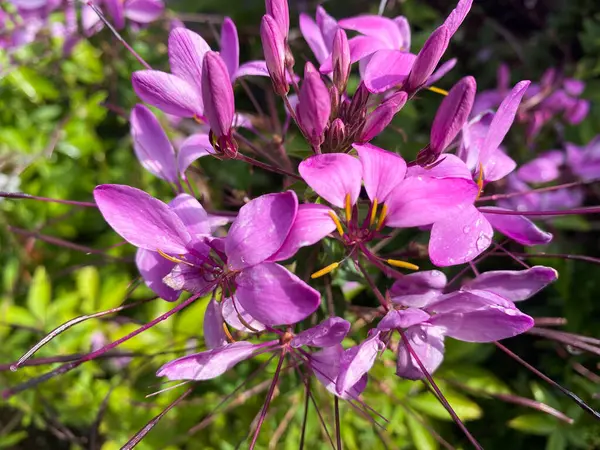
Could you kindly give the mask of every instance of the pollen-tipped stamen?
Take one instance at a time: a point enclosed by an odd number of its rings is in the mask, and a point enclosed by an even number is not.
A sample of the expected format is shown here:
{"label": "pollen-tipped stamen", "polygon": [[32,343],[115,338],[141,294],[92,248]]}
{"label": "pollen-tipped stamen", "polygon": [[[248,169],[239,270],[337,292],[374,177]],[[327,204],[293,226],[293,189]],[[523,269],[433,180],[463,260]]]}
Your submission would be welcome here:
{"label": "pollen-tipped stamen", "polygon": [[226,324],[224,323],[223,322],[222,327],[227,338],[230,343],[235,343],[236,341],[231,334]]}
{"label": "pollen-tipped stamen", "polygon": [[349,193],[347,193],[345,197],[345,209],[346,221],[349,223],[352,217],[352,211],[351,198]]}
{"label": "pollen-tipped stamen", "polygon": [[435,93],[437,93],[441,95],[446,96],[450,93],[449,92],[443,89],[434,86],[430,86],[426,88]]}
{"label": "pollen-tipped stamen", "polygon": [[480,161],[479,166],[479,170],[478,177],[476,183],[478,187],[478,193],[476,199],[477,200],[479,199],[483,191],[483,180],[484,174],[483,165]]}
{"label": "pollen-tipped stamen", "polygon": [[383,204],[380,215],[378,221],[378,225],[376,229],[376,231],[380,231],[383,227],[385,223],[385,220],[387,216],[388,208],[386,204]]}
{"label": "pollen-tipped stamen", "polygon": [[338,232],[339,233],[341,237],[342,236],[344,235],[344,231],[341,223],[339,219],[336,214],[332,211],[328,211],[329,216],[331,217],[335,224]]}
{"label": "pollen-tipped stamen", "polygon": [[161,256],[170,261],[176,263],[180,263],[188,265],[194,267],[195,265],[189,262],[182,259],[171,256],[158,249],[157,251]]}
{"label": "pollen-tipped stamen", "polygon": [[371,209],[370,220],[370,226],[373,226],[377,213],[378,206],[378,202],[377,198],[374,198],[373,201]]}
{"label": "pollen-tipped stamen", "polygon": [[311,275],[311,279],[315,279],[325,275],[331,272],[337,268],[339,267],[340,263],[339,262],[335,262],[315,272]]}
{"label": "pollen-tipped stamen", "polygon": [[411,263],[399,260],[391,259],[387,259],[386,262],[390,265],[394,266],[395,267],[403,268],[417,271],[418,269],[419,271],[419,266],[416,265]]}

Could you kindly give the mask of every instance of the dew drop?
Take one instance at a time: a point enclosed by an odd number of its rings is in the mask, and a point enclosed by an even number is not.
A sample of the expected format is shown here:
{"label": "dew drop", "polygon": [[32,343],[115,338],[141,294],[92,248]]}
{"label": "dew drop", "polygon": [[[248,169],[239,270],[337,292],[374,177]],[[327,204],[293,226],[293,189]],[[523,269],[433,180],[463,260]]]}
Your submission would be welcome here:
{"label": "dew drop", "polygon": [[471,230],[469,226],[464,226],[463,228],[463,232],[464,234],[468,234],[470,231]]}
{"label": "dew drop", "polygon": [[15,372],[16,372],[18,368],[16,364],[15,366],[14,364],[9,367],[10,371]]}
{"label": "dew drop", "polygon": [[482,251],[486,249],[491,243],[491,238],[485,234],[481,234],[478,238],[476,242],[476,246],[477,250]]}

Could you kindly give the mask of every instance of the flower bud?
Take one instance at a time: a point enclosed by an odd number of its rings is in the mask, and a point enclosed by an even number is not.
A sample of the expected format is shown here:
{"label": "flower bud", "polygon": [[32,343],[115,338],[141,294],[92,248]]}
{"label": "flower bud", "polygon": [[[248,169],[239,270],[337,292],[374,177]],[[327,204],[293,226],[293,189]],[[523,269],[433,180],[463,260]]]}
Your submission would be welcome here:
{"label": "flower bud", "polygon": [[468,118],[472,108],[476,91],[476,81],[472,76],[466,76],[456,83],[442,102],[435,116],[431,131],[430,140],[430,145],[428,150],[429,158],[433,163],[455,138]]}
{"label": "flower bud", "polygon": [[287,0],[265,0],[266,14],[272,16],[279,27],[279,28],[284,39],[287,40],[289,32],[289,9]]}
{"label": "flower bud", "polygon": [[275,19],[269,15],[264,15],[261,24],[260,32],[264,55],[268,71],[272,81],[275,92],[281,96],[286,95],[289,90],[289,86],[286,77],[286,47],[285,40]]}
{"label": "flower bud", "polygon": [[450,36],[447,27],[442,25],[431,34],[418,54],[414,62],[411,70],[406,82],[404,90],[411,94],[418,90],[421,86],[425,84],[434,71],[437,66],[447,47]]}
{"label": "flower bud", "polygon": [[317,147],[322,144],[324,132],[329,120],[331,109],[330,94],[318,71],[314,67],[310,62],[305,65],[304,79],[300,89],[299,97],[299,101],[296,111],[300,127],[313,147]]}
{"label": "flower bud", "polygon": [[368,142],[376,136],[387,127],[392,120],[396,113],[400,111],[407,101],[408,96],[406,92],[401,91],[395,94],[385,101],[367,116],[365,124],[358,142]]}
{"label": "flower bud", "polygon": [[329,89],[331,107],[330,118],[332,119],[336,117],[337,117],[339,108],[340,106],[340,97],[341,99],[340,93],[334,84]]}
{"label": "flower bud", "polygon": [[340,92],[344,92],[350,74],[351,62],[350,50],[348,40],[345,31],[339,27],[335,34],[333,42],[332,57],[333,79],[334,84]]}
{"label": "flower bud", "polygon": [[366,115],[366,108],[370,93],[367,88],[363,82],[361,82],[358,87],[350,103],[346,109],[346,123],[353,123],[358,122],[363,120]]}
{"label": "flower bud", "polygon": [[336,118],[331,124],[328,130],[327,137],[327,150],[330,152],[340,152],[344,150],[340,148],[343,144],[346,139],[346,129],[345,125],[341,119]]}

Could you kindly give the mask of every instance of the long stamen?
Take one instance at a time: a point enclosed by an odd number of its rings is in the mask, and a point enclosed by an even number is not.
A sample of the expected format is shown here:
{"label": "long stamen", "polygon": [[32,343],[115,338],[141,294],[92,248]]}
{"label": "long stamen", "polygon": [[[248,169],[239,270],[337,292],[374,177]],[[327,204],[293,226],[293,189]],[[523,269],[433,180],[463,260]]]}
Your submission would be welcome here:
{"label": "long stamen", "polygon": [[386,262],[391,265],[395,267],[403,268],[417,271],[418,269],[419,271],[419,266],[416,265],[411,263],[399,260],[391,259],[387,259]]}
{"label": "long stamen", "polygon": [[222,327],[230,343],[233,343],[237,341],[233,338],[233,337],[228,329],[227,325],[224,323],[223,322]]}
{"label": "long stamen", "polygon": [[336,214],[332,211],[328,211],[329,216],[331,217],[335,224],[338,232],[341,235],[339,236],[343,236],[344,234],[343,228],[341,223],[339,219]]}
{"label": "long stamen", "polygon": [[352,217],[352,211],[351,198],[349,193],[347,193],[345,199],[345,209],[346,221],[349,223]]}
{"label": "long stamen", "polygon": [[387,216],[388,208],[386,204],[383,204],[381,212],[379,217],[378,224],[376,231],[380,231],[383,227],[385,223],[385,220]]}
{"label": "long stamen", "polygon": [[331,272],[337,268],[339,267],[340,263],[336,262],[333,263],[316,272],[311,275],[311,279],[315,279],[325,275]]}
{"label": "long stamen", "polygon": [[479,166],[479,172],[477,180],[478,192],[476,199],[477,200],[479,199],[483,191],[483,178],[484,174],[483,165],[480,161]]}
{"label": "long stamen", "polygon": [[443,89],[434,86],[430,86],[425,89],[427,89],[435,93],[437,93],[441,95],[446,96],[450,93],[449,92]]}
{"label": "long stamen", "polygon": [[194,264],[184,260],[168,255],[159,249],[157,251],[161,256],[170,261],[176,263],[180,263],[188,265],[194,267]]}
{"label": "long stamen", "polygon": [[377,198],[374,198],[372,205],[370,219],[370,226],[372,226],[374,225],[378,207],[378,202]]}

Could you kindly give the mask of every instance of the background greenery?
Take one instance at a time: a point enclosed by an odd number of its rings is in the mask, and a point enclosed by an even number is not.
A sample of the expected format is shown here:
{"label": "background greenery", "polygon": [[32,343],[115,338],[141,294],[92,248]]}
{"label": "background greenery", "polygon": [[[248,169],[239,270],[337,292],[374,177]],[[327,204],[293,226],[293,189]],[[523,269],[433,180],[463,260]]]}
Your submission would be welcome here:
{"label": "background greenery", "polygon": [[[133,155],[126,116],[137,100],[129,82],[131,72],[141,67],[106,30],[81,43],[65,58],[60,41],[44,38],[20,50],[10,64],[5,54],[0,82],[0,185],[39,196],[89,201],[93,187],[102,183],[122,183],[139,187],[167,200],[172,194],[165,185],[142,169]],[[52,366],[26,367],[12,374],[7,367],[50,330],[71,318],[121,305],[136,275],[131,246],[122,246],[96,210],[25,200],[3,200],[0,204],[0,364],[0,389],[46,372]],[[137,354],[129,361],[113,358],[96,360],[0,403],[0,448],[25,449],[118,448],[181,393],[181,388],[145,398],[163,387],[153,373],[163,363],[201,345],[204,300],[122,346],[120,351]],[[524,78],[536,80],[552,65],[588,83],[583,97],[593,101],[591,113],[581,126],[566,127],[564,138],[550,131],[542,134],[533,150],[525,146],[520,128],[511,131],[510,153],[524,162],[540,151],[561,147],[563,138],[582,145],[600,132],[600,4],[595,0],[478,0],[448,51],[460,64],[439,86],[447,88],[463,74],[475,75],[480,89],[495,87],[495,71],[502,60],[512,67],[512,83]],[[436,377],[452,405],[485,449],[600,449],[600,426],[592,418],[491,345],[464,344],[449,339],[446,360]],[[396,379],[391,354],[385,353],[389,364],[376,365],[364,400],[389,421],[379,430],[348,406],[342,403],[342,435],[346,449],[376,448],[433,449],[440,446],[428,430],[434,430],[456,448],[470,446],[445,411],[421,383]],[[144,449],[232,449],[244,444],[252,423],[262,404],[273,363],[245,389],[259,385],[243,402],[236,398],[203,429],[189,433],[218,403],[261,364],[260,359],[242,365],[214,381],[198,383],[192,395],[170,412],[137,448]],[[600,338],[600,270],[594,264],[545,258],[530,261],[559,269],[560,281],[522,306],[530,315],[566,317],[566,330]],[[262,57],[257,28],[265,7],[262,1],[185,0],[168,2],[168,17],[178,16],[213,43],[220,16],[231,15],[240,30],[243,60]],[[598,358],[527,334],[506,343],[512,350],[599,409],[597,377],[585,378],[573,370],[576,363],[598,372]],[[201,161],[193,179],[208,207],[236,210],[244,197],[282,188],[279,177],[252,171],[240,162]],[[166,302],[154,301],[116,316],[81,323],[53,341],[37,354],[37,358],[88,352],[94,339],[114,340],[171,307]],[[259,441],[261,448],[297,448],[300,439],[304,397],[301,381],[292,370],[282,380]],[[439,98],[427,92],[403,110],[392,123],[409,137],[406,142],[394,131],[385,132],[375,143],[409,158],[424,145]],[[547,251],[600,256],[599,222],[590,218],[576,217],[547,225],[557,236]],[[413,49],[419,49],[427,36],[454,5],[447,0],[389,2],[388,15],[405,14],[413,28]],[[166,68],[166,38],[170,24],[167,18],[138,33],[124,33],[126,39],[154,67]],[[572,426],[534,410],[504,402],[493,395],[510,393],[549,404],[575,420]],[[332,0],[324,5],[337,18],[377,10],[378,1]],[[310,53],[297,31],[297,12],[315,12],[312,1],[291,1],[294,49],[298,68]],[[337,307],[372,304],[373,300],[364,290],[344,299],[339,286],[357,275],[341,270],[336,276],[334,291]],[[305,448],[330,448],[311,404]],[[313,391],[329,429],[333,429],[333,400],[315,384]],[[481,269],[518,268],[506,258],[489,259]],[[266,101],[267,80],[252,80],[252,90],[262,102]],[[287,150],[300,156],[308,150],[296,139],[290,139]],[[74,250],[46,241],[49,236],[81,246]],[[134,291],[130,299],[150,298],[151,292],[142,286]],[[598,205],[598,188],[591,186],[587,201]],[[251,104],[241,89],[239,107],[251,111]],[[396,242],[400,249],[412,236],[402,234]],[[169,127],[174,140],[183,135]]]}

